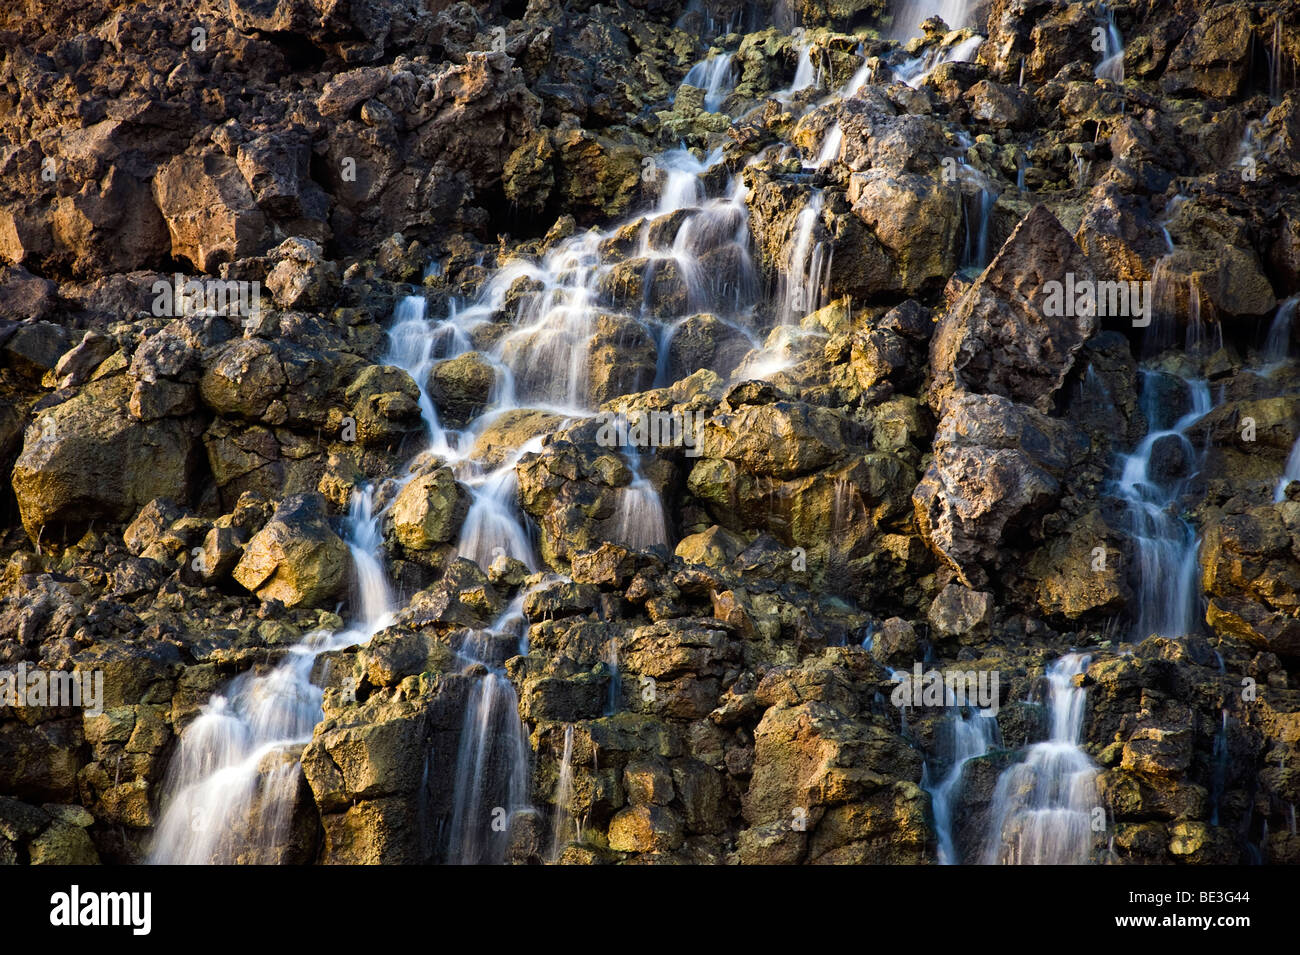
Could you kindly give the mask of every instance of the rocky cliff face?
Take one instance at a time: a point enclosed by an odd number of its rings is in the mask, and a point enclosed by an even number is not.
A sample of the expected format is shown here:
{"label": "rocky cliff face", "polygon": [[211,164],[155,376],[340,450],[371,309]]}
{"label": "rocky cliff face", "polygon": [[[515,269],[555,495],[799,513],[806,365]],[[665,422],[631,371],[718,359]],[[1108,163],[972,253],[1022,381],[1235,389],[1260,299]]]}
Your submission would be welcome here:
{"label": "rocky cliff face", "polygon": [[[978,860],[1203,863],[1300,862],[1300,687],[1300,380],[1292,322],[1300,286],[1300,5],[1010,1],[956,6],[965,22],[902,23],[917,4],[622,1],[616,3],[266,0],[21,4],[0,14],[0,660],[0,741],[0,862],[462,862],[913,863]],[[1011,793],[1047,738],[1078,748],[1048,839],[1028,824]],[[997,722],[909,682],[925,672],[968,675]],[[103,678],[97,700],[54,698],[60,674]],[[1060,719],[1074,688],[1087,703],[1076,724]]]}

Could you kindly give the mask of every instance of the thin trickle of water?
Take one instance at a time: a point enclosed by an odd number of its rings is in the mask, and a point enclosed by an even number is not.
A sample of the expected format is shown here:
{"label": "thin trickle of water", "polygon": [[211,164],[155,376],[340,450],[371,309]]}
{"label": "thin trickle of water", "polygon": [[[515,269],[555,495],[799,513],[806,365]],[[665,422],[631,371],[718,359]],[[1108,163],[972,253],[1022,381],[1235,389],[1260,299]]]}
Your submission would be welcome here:
{"label": "thin trickle of water", "polygon": [[[993,210],[999,194],[986,182],[981,187],[977,195],[966,200],[963,204],[965,224],[965,243],[962,267],[982,270],[991,262],[990,232]],[[974,207],[974,216],[970,213]]]}
{"label": "thin trickle of water", "polygon": [[1025,760],[1004,770],[995,789],[991,814],[992,823],[983,858],[984,864],[1084,864],[1090,861],[1092,846],[1092,821],[1097,803],[1095,766],[1080,746],[1087,693],[1074,682],[1088,665],[1089,656],[1070,652],[1048,666],[1050,733],[1048,740],[1030,746]]}
{"label": "thin trickle of water", "polygon": [[1279,16],[1275,18],[1271,45],[1268,51],[1268,58],[1270,93],[1270,99],[1274,104],[1281,101],[1284,88],[1284,70],[1286,59],[1282,46],[1282,18]]}
{"label": "thin trickle of water", "polygon": [[558,776],[554,802],[554,814],[552,828],[552,840],[550,858],[552,862],[557,861],[565,846],[581,836],[573,812],[573,759],[574,727],[570,723],[565,730],[562,758]]}
{"label": "thin trickle of water", "polygon": [[1228,726],[1229,716],[1226,707],[1221,714],[1221,722],[1213,743],[1211,760],[1212,764],[1210,796],[1211,813],[1210,818],[1210,825],[1219,825],[1219,813],[1220,803],[1225,787],[1229,753],[1228,746]]}
{"label": "thin trickle of water", "polygon": [[952,734],[951,751],[947,759],[947,771],[937,783],[928,785],[931,766],[927,763],[923,771],[923,786],[930,794],[937,841],[938,863],[945,865],[960,863],[954,842],[953,811],[960,793],[966,765],[972,760],[986,755],[999,738],[996,716],[984,711],[969,712],[958,713],[948,725]]}
{"label": "thin trickle of water", "polygon": [[619,648],[617,638],[611,638],[608,645],[606,662],[610,672],[609,692],[606,710],[606,715],[612,715],[617,713],[621,704],[622,692],[622,684],[619,666]]}

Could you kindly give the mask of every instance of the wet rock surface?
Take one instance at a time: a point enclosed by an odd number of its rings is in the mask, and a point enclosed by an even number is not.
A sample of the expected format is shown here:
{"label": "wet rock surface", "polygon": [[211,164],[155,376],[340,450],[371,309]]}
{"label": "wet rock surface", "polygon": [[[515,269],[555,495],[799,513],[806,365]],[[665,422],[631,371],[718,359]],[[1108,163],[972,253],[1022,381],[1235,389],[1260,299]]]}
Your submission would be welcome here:
{"label": "wet rock surface", "polygon": [[[0,463],[0,862],[908,864],[1023,860],[1037,823],[1014,799],[1043,741],[1069,751],[1085,802],[1050,807],[1079,824],[1061,861],[1160,864],[1300,863],[1294,806],[1300,799],[1300,367],[1292,341],[1300,272],[1300,36],[1295,5],[982,4],[958,31],[938,21],[895,43],[888,4],[458,4],[164,3],[52,5],[0,14]],[[998,681],[966,706],[920,688],[924,670]],[[243,789],[214,788],[203,754],[226,754]],[[1055,718],[1075,691],[1085,701],[1065,731]],[[1094,49],[1111,16],[1123,48]]]}

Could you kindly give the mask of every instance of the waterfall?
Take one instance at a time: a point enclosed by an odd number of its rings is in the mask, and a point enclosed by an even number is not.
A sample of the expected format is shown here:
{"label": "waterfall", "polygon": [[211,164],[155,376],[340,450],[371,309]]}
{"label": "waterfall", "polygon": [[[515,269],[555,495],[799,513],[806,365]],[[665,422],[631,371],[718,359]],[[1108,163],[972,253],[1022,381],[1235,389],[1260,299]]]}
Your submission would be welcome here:
{"label": "waterfall", "polygon": [[1275,366],[1287,360],[1289,356],[1293,322],[1297,306],[1300,301],[1300,295],[1295,295],[1279,303],[1269,328],[1261,356],[1263,363],[1267,366]]}
{"label": "waterfall", "polygon": [[895,78],[914,88],[919,88],[922,83],[940,64],[948,62],[971,62],[986,38],[975,34],[948,48],[934,46],[928,49],[923,55],[907,60],[894,71]]}
{"label": "waterfall", "polygon": [[475,473],[468,467],[462,472],[462,478],[471,495],[472,503],[466,515],[458,544],[458,554],[487,568],[500,553],[519,560],[533,571],[538,569],[531,542],[522,522],[516,503],[517,479],[515,465],[522,454],[541,451],[541,438],[537,437],[524,444],[500,466],[487,474]]}
{"label": "waterfall", "polygon": [[952,740],[947,762],[948,770],[935,784],[929,785],[931,767],[928,762],[923,769],[923,786],[930,794],[937,841],[938,862],[946,866],[961,862],[955,847],[953,829],[953,811],[960,793],[966,764],[987,754],[998,739],[998,725],[995,715],[984,711],[958,713],[947,725],[951,730]]}
{"label": "waterfall", "polygon": [[550,858],[552,862],[557,861],[565,846],[582,835],[573,815],[573,753],[574,727],[570,723],[565,729],[562,759],[559,771],[555,793]]}
{"label": "waterfall", "polygon": [[826,286],[829,280],[829,253],[822,242],[814,240],[814,233],[820,219],[824,204],[824,193],[820,190],[814,190],[809,200],[796,218],[793,235],[788,246],[786,266],[781,275],[780,307],[779,318],[782,324],[792,324],[820,307],[824,302]]}
{"label": "waterfall", "polygon": [[705,89],[704,106],[708,112],[718,112],[723,102],[734,86],[732,67],[732,53],[712,56],[694,65],[683,80],[683,84]]}
{"label": "waterfall", "polygon": [[1124,78],[1124,49],[1122,37],[1115,23],[1114,11],[1103,5],[1106,20],[1102,58],[1095,70],[1095,75],[1100,78],[1109,79],[1117,83],[1122,83]]}
{"label": "waterfall", "polygon": [[[839,95],[846,99],[855,96],[863,86],[872,81],[873,71],[865,56],[861,65],[841,90]],[[856,54],[863,57],[863,49],[860,43]]]}
{"label": "waterfall", "polygon": [[1291,482],[1300,480],[1300,437],[1297,437],[1288,456],[1282,476],[1279,480],[1274,493],[1274,502],[1280,502],[1286,499],[1286,490]]}
{"label": "waterfall", "polygon": [[[594,381],[588,355],[601,322],[610,319],[636,324],[664,351],[681,321],[707,311],[739,336],[757,342],[758,307],[766,302],[755,266],[743,175],[733,175],[722,190],[716,184],[722,149],[704,157],[676,148],[653,157],[654,206],[605,228],[584,230],[550,246],[542,255],[489,264],[486,280],[472,298],[450,297],[443,315],[430,315],[427,298],[415,290],[396,305],[382,363],[406,370],[416,385],[428,443],[419,455],[442,460],[472,497],[456,550],[484,568],[504,553],[539,569],[529,531],[518,509],[516,466],[521,455],[542,449],[542,438],[532,438],[503,459],[482,460],[473,449],[502,413],[533,408],[578,418],[606,400]],[[161,820],[151,846],[151,862],[273,862],[282,856],[303,776],[298,761],[322,716],[323,691],[310,680],[319,654],[366,642],[393,619],[394,602],[382,556],[381,519],[369,487],[353,494],[344,534],[352,555],[355,588],[350,625],[338,632],[314,631],[268,671],[242,673],[212,697],[182,735],[165,780]],[[470,684],[455,759],[423,753],[426,786],[433,772],[452,773],[453,807],[438,840],[449,861],[504,861],[509,848],[510,819],[528,809],[529,751],[514,689],[485,635],[465,639],[456,654]],[[794,223],[775,307],[778,321],[792,323],[824,303],[831,263],[830,245],[818,240],[824,196],[815,190]],[[434,374],[440,362],[476,351],[495,374],[485,410],[461,427],[439,412]],[[617,538],[634,547],[671,545],[671,530],[658,494],[633,460],[633,479],[620,490],[609,526]],[[706,108],[720,108],[736,75],[730,53],[699,63],[687,78],[704,81]],[[557,798],[566,832],[571,826],[573,728],[567,730]],[[823,83],[809,43],[804,41],[786,99]],[[518,599],[488,634],[513,634],[524,653],[526,638]],[[833,160],[842,134],[833,129],[819,147],[824,161]],[[979,37],[948,49],[947,56],[971,55]],[[848,85],[855,90],[871,76],[865,62]],[[409,465],[392,476],[398,486],[415,473]],[[667,378],[669,363],[657,353],[656,374]],[[442,264],[430,262],[426,277],[442,275]],[[617,648],[611,648],[611,671],[617,673]]]}
{"label": "waterfall", "polygon": [[639,455],[634,451],[624,455],[633,474],[632,482],[617,490],[617,502],[613,525],[612,540],[634,550],[641,550],[656,546],[670,547],[669,533],[666,518],[658,492],[650,481],[641,475],[639,468]]}
{"label": "waterfall", "polygon": [[901,40],[911,38],[919,33],[921,24],[931,16],[939,16],[952,31],[968,25],[975,4],[967,0],[904,0],[894,17],[891,32],[891,37]]}
{"label": "waterfall", "polygon": [[805,39],[798,44],[799,54],[795,74],[790,86],[773,95],[779,100],[788,101],[797,93],[805,89],[812,87],[817,83],[818,75],[811,56],[812,44]]}
{"label": "waterfall", "polygon": [[437,361],[462,354],[471,348],[468,329],[452,318],[432,327],[426,317],[426,301],[421,295],[411,295],[402,299],[395,310],[393,323],[388,332],[389,347],[381,363],[401,368],[409,374],[419,390],[419,404],[430,440],[429,451],[440,456],[451,457],[456,455],[455,434],[443,429],[428,389],[429,377]]}
{"label": "waterfall", "polygon": [[338,633],[315,631],[291,649],[285,659],[266,674],[246,671],[213,696],[183,733],[164,780],[161,818],[152,840],[148,861],[160,864],[220,864],[274,862],[289,836],[290,813],[301,780],[298,759],[322,716],[322,691],[309,679],[319,654],[363,642],[392,621],[393,598],[377,552],[381,539],[378,517],[372,513],[372,492],[368,486],[354,493],[346,528],[359,598],[359,623]]}
{"label": "waterfall", "polygon": [[843,133],[840,125],[837,121],[828,131],[823,141],[816,164],[819,167],[838,160],[843,141]]}
{"label": "waterfall", "polygon": [[503,668],[490,664],[488,649],[492,636],[513,632],[522,603],[521,597],[506,610],[487,634],[472,634],[462,644],[457,656],[460,663],[471,671],[482,670],[470,694],[463,716],[454,772],[452,813],[447,831],[446,861],[458,864],[500,864],[506,860],[513,822],[520,813],[531,809],[528,799],[531,757],[526,731],[518,715],[518,697]]}
{"label": "waterfall", "polygon": [[1024,761],[1007,768],[999,778],[993,797],[989,838],[984,851],[984,864],[1082,864],[1090,861],[1092,842],[1092,819],[1097,802],[1095,766],[1080,746],[1087,693],[1074,682],[1088,665],[1089,656],[1070,652],[1048,666],[1050,734],[1047,740],[1030,746]]}
{"label": "waterfall", "polygon": [[[1193,425],[1212,409],[1209,388],[1206,381],[1173,379],[1142,372],[1141,405],[1148,423],[1148,433],[1121,463],[1117,491],[1126,506],[1129,533],[1137,549],[1138,595],[1138,618],[1133,636],[1142,639],[1153,634],[1180,637],[1197,631],[1200,617],[1200,596],[1197,559],[1200,535],[1177,511],[1178,504],[1198,469],[1201,456],[1186,435]],[[1169,423],[1169,410],[1185,404],[1188,410]],[[1184,390],[1186,401],[1168,393],[1170,386]]]}

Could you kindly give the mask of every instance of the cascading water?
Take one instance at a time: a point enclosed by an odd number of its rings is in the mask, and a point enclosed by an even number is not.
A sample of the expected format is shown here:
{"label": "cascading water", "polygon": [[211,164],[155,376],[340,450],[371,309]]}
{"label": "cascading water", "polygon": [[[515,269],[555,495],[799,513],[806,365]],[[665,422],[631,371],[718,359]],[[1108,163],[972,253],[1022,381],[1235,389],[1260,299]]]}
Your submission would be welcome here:
{"label": "cascading water", "polygon": [[824,193],[816,189],[795,220],[794,232],[788,248],[787,265],[781,275],[780,306],[780,321],[787,324],[793,323],[822,305],[829,276],[829,254],[824,244],[814,238],[824,205]]}
{"label": "cascading water", "polygon": [[491,630],[484,634],[470,634],[462,643],[458,656],[461,663],[472,671],[486,669],[477,678],[463,715],[454,775],[452,812],[447,831],[446,860],[458,864],[498,864],[506,860],[515,815],[530,808],[528,800],[531,756],[525,731],[518,714],[518,697],[502,666],[491,658],[496,636],[510,633],[517,624],[521,599],[503,613]]}
{"label": "cascading water", "polygon": [[573,762],[574,728],[571,723],[565,729],[562,758],[556,786],[550,857],[552,861],[556,861],[567,844],[580,836],[579,828],[573,815]]}
{"label": "cascading water", "polygon": [[705,90],[704,105],[705,109],[710,112],[717,112],[734,85],[732,69],[732,54],[728,53],[710,57],[692,67],[682,83]]}
{"label": "cascading water", "polygon": [[951,731],[951,742],[946,760],[947,770],[937,782],[931,783],[932,768],[928,762],[924,767],[922,785],[930,794],[937,841],[938,862],[946,866],[961,862],[955,847],[953,825],[953,811],[960,793],[966,766],[970,761],[986,755],[997,742],[999,736],[997,718],[984,710],[958,714],[947,725]]}
{"label": "cascading water", "polygon": [[1092,853],[1092,818],[1097,807],[1096,768],[1080,745],[1086,704],[1086,691],[1075,682],[1088,666],[1089,656],[1070,652],[1047,667],[1050,738],[1029,747],[1025,760],[1008,768],[1000,775],[993,797],[989,837],[984,850],[983,864],[1088,864]]}
{"label": "cascading water", "polygon": [[[450,466],[473,497],[456,550],[485,567],[503,553],[538,568],[531,540],[516,506],[515,466],[519,456],[542,447],[538,437],[503,458],[484,460],[474,450],[483,433],[506,412],[527,408],[585,417],[598,402],[592,397],[587,350],[599,323],[609,317],[638,322],[659,345],[657,384],[671,384],[667,353],[674,330],[690,317],[705,311],[755,345],[754,319],[762,295],[753,259],[744,177],[734,176],[719,196],[704,187],[722,152],[700,158],[681,148],[655,156],[659,199],[641,218],[633,250],[622,245],[622,234],[637,218],[561,240],[536,261],[516,259],[493,269],[472,302],[452,298],[444,315],[430,318],[424,296],[410,295],[395,310],[383,363],[406,369],[418,388],[429,443],[416,462],[431,456]],[[268,673],[244,673],[214,697],[184,734],[168,776],[162,815],[150,858],[159,862],[274,861],[302,776],[297,760],[322,715],[322,691],[310,681],[318,654],[365,641],[392,619],[393,601],[380,553],[382,513],[374,513],[370,489],[355,493],[346,531],[359,587],[352,626],[337,633],[315,632]],[[450,862],[502,861],[509,847],[509,829],[490,825],[498,809],[508,818],[528,808],[529,754],[513,688],[504,674],[501,646],[527,647],[519,601],[485,636],[470,636],[457,651],[472,684],[453,768],[450,754],[426,753],[423,775],[453,774],[453,807],[439,837]],[[824,302],[831,250],[815,236],[823,199],[818,190],[800,215],[788,247],[787,276],[777,302],[778,320],[795,321]],[[433,398],[431,376],[439,362],[477,351],[496,376],[487,408],[459,429],[445,426]],[[660,498],[632,459],[633,480],[620,492],[614,530],[631,547],[671,544]],[[721,108],[734,73],[729,58],[721,54],[691,77],[705,80],[706,106]],[[786,99],[822,83],[810,43],[802,45],[794,81],[777,96]],[[667,307],[648,298],[659,277],[674,275],[681,285],[680,306]],[[645,297],[630,300],[617,294],[630,269],[639,269]],[[834,133],[821,143],[821,162],[838,158]],[[854,92],[871,78],[865,62],[848,84]],[[505,335],[484,337],[485,325],[507,321]],[[566,733],[568,785],[572,787],[572,731]],[[419,470],[409,465],[390,481],[400,486]],[[429,277],[443,274],[440,264],[431,262]]]}
{"label": "cascading water", "polygon": [[472,502],[464,520],[458,545],[458,554],[486,568],[501,554],[520,560],[531,570],[538,569],[531,542],[518,514],[515,502],[517,485],[515,465],[523,454],[541,450],[541,438],[535,438],[524,444],[499,467],[485,474],[477,473],[471,463],[462,469],[461,477],[470,493]]}
{"label": "cascading water", "polygon": [[1269,329],[1260,357],[1266,367],[1271,368],[1287,360],[1289,356],[1292,331],[1295,313],[1300,300],[1300,295],[1295,295],[1279,303]]}
{"label": "cascading water", "polygon": [[[864,61],[843,88],[840,94],[845,99],[855,96],[861,88],[871,81],[873,77],[873,70],[870,63],[864,57]],[[857,56],[863,56],[863,49],[860,44],[857,51]]]}
{"label": "cascading water", "polygon": [[1095,71],[1097,77],[1111,80],[1117,83],[1122,83],[1124,78],[1124,49],[1122,37],[1115,23],[1114,11],[1103,6],[1106,18],[1103,37],[1104,41],[1102,58]]}
{"label": "cascading water", "polygon": [[921,23],[933,16],[940,16],[950,29],[955,30],[968,25],[975,5],[968,0],[904,0],[894,15],[891,35],[897,39],[906,39],[919,34]]}
{"label": "cascading water", "polygon": [[949,47],[932,46],[923,55],[907,60],[894,70],[894,78],[914,88],[919,88],[923,81],[940,65],[947,62],[972,62],[985,38],[979,34],[967,38]]}
{"label": "cascading water", "polygon": [[668,547],[670,543],[667,521],[659,494],[650,481],[641,474],[637,454],[627,454],[627,458],[633,477],[629,484],[619,489],[612,538],[616,542],[633,549],[639,550],[659,546]]}
{"label": "cascading water", "polygon": [[290,812],[301,776],[297,761],[322,716],[322,690],[311,682],[312,669],[319,654],[365,641],[392,621],[392,593],[377,554],[381,541],[378,516],[372,513],[372,491],[367,486],[354,493],[346,534],[355,572],[359,621],[354,627],[334,633],[317,630],[293,647],[283,661],[266,673],[245,672],[204,705],[201,715],[185,729],[165,779],[161,819],[155,831],[148,861],[163,864],[220,864],[274,862],[285,847]]}
{"label": "cascading water", "polygon": [[818,78],[817,72],[812,59],[812,46],[810,42],[804,41],[799,46],[799,54],[795,74],[790,86],[776,94],[776,98],[783,100],[789,100],[795,94],[816,85]]}
{"label": "cascading water", "polygon": [[839,158],[843,140],[843,133],[840,125],[837,121],[828,131],[824,139],[817,161],[819,167],[835,161]]}
{"label": "cascading water", "polygon": [[[1138,614],[1134,635],[1141,640],[1153,634],[1180,637],[1196,632],[1200,615],[1197,557],[1200,538],[1194,527],[1177,512],[1178,505],[1199,467],[1201,455],[1187,436],[1192,426],[1212,409],[1208,383],[1194,379],[1185,381],[1169,376],[1143,372],[1140,404],[1148,422],[1148,433],[1122,461],[1117,491],[1126,505],[1129,532],[1137,550]],[[1178,415],[1170,422],[1170,409]]]}

